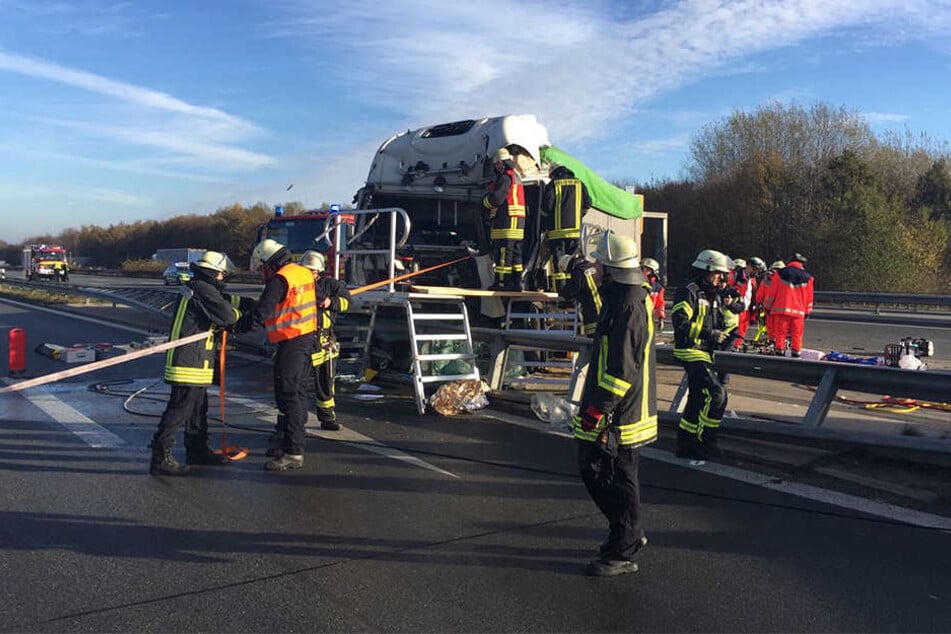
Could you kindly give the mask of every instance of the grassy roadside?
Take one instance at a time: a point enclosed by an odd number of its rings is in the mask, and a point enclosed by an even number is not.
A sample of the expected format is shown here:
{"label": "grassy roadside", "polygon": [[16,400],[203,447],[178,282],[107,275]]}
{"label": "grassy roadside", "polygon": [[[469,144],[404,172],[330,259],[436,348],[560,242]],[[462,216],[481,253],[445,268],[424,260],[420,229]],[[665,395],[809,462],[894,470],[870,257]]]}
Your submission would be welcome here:
{"label": "grassy roadside", "polygon": [[77,302],[90,305],[108,305],[111,303],[81,295],[70,293],[67,285],[61,290],[54,291],[43,289],[24,288],[0,282],[0,297],[4,297],[25,302],[52,305],[63,305]]}

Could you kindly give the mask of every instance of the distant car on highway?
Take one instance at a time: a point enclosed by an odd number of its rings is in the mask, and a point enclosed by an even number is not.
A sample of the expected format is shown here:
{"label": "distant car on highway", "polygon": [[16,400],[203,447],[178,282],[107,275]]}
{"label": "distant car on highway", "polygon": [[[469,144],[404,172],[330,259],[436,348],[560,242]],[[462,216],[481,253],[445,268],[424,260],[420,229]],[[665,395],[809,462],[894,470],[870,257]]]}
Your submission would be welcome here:
{"label": "distant car on highway", "polygon": [[193,274],[187,262],[177,262],[166,268],[163,274],[164,283],[166,286],[171,285],[179,285],[192,279]]}

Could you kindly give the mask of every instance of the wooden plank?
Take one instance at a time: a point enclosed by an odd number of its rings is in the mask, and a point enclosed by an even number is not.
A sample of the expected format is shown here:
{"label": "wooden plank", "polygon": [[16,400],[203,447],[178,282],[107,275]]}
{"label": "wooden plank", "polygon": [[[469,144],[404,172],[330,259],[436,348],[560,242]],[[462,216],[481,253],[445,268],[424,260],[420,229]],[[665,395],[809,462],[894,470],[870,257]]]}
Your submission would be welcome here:
{"label": "wooden plank", "polygon": [[411,291],[415,292],[431,294],[461,296],[500,297],[505,297],[534,300],[559,299],[557,293],[538,291],[505,291],[482,289],[470,289],[454,287],[411,285]]}

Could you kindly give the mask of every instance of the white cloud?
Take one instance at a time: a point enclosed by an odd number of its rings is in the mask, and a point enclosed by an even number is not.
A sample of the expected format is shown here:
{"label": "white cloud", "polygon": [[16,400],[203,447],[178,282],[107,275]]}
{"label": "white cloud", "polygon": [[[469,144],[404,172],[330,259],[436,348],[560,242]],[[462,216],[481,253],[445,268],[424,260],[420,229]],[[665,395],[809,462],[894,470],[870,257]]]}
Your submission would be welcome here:
{"label": "white cloud", "polygon": [[[511,2],[507,0],[487,0],[477,5],[426,0],[382,4],[371,0],[353,0],[330,9],[318,0],[288,0],[282,4],[291,16],[274,33],[313,43],[327,66],[320,69],[336,71],[357,99],[395,109],[409,125],[425,125],[454,118],[532,112],[548,125],[553,138],[563,140],[596,138],[657,94],[716,73],[750,70],[744,58],[756,53],[797,44],[844,29],[880,30],[906,37],[919,23],[947,21],[948,9],[937,0],[839,0],[827,3],[813,0],[699,0],[665,3],[660,11],[617,23],[617,8],[603,1],[580,6],[564,2]],[[346,68],[332,65],[347,58]]]}
{"label": "white cloud", "polygon": [[861,115],[872,124],[881,123],[903,123],[908,121],[911,118],[907,115],[896,113],[866,112]]}
{"label": "white cloud", "polygon": [[[133,146],[143,146],[166,151],[172,154],[166,160],[194,166],[214,165],[216,170],[256,168],[271,165],[276,161],[273,157],[236,147],[249,139],[263,135],[264,131],[249,121],[215,108],[194,105],[165,93],[110,79],[102,76],[23,56],[0,51],[0,72],[13,73],[72,87],[107,98],[106,102],[97,105],[86,121],[81,120],[82,110],[77,110],[71,118],[31,117],[35,121],[40,121],[63,128],[69,128],[86,134],[120,141]],[[109,121],[108,126],[98,121]]]}

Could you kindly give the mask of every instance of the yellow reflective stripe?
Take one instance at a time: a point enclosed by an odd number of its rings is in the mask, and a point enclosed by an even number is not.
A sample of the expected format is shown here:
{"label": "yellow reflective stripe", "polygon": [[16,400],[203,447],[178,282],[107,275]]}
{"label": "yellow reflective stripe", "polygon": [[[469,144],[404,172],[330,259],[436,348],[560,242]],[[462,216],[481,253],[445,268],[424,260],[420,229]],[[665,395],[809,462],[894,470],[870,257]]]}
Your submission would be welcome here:
{"label": "yellow reflective stripe", "polygon": [[546,236],[549,240],[560,239],[565,239],[580,238],[580,230],[576,228],[569,228],[567,229],[549,230],[551,231],[546,232]]}
{"label": "yellow reflective stripe", "polygon": [[490,232],[490,239],[495,240],[503,239],[512,240],[520,240],[524,239],[524,229],[492,229]]}
{"label": "yellow reflective stripe", "polygon": [[[267,324],[265,330],[269,332],[277,331],[290,326],[293,326],[304,323],[311,323],[314,321],[316,311],[311,307],[310,309],[303,313],[298,317],[294,319],[280,322],[275,324]],[[300,334],[306,334],[313,331],[313,327],[311,329]]]}
{"label": "yellow reflective stripe", "polygon": [[699,361],[703,361],[708,363],[712,363],[712,356],[707,352],[693,348],[683,349],[674,348],[673,355],[677,360],[688,362]]}
{"label": "yellow reflective stripe", "polygon": [[590,268],[585,271],[585,280],[588,288],[593,300],[597,314],[600,315],[602,308],[602,300],[595,278],[596,271],[594,268]]}
{"label": "yellow reflective stripe", "polygon": [[672,313],[679,311],[684,311],[687,315],[688,319],[692,319],[694,313],[691,305],[686,301],[681,301],[672,307]]}
{"label": "yellow reflective stripe", "polygon": [[596,331],[597,326],[597,322],[592,322],[590,323],[585,323],[582,328],[582,333],[586,335],[593,335]]}
{"label": "yellow reflective stripe", "polygon": [[483,197],[483,204],[484,208],[493,211],[497,209],[497,207],[493,205],[489,202],[488,196],[484,196],[486,197]]}
{"label": "yellow reflective stripe", "polygon": [[[181,338],[181,328],[189,299],[189,297],[183,296],[180,299],[170,332],[169,340],[176,340]],[[170,366],[173,362],[173,355],[176,348],[170,348],[166,354],[166,367]]]}
{"label": "yellow reflective stripe", "polygon": [[631,384],[624,380],[607,373],[606,368],[607,363],[608,341],[607,335],[602,337],[599,353],[598,368],[598,386],[619,397],[624,397],[631,387]]}
{"label": "yellow reflective stripe", "polygon": [[584,429],[581,425],[580,421],[580,417],[576,416],[573,418],[570,426],[575,438],[589,442],[595,442],[600,432],[598,429],[589,431]]}
{"label": "yellow reflective stripe", "polygon": [[179,366],[166,367],[164,374],[165,380],[171,382],[204,385],[208,385],[212,383],[213,379],[213,368],[187,368]]}
{"label": "yellow reflective stripe", "polygon": [[333,397],[328,400],[324,401],[318,400],[316,401],[317,407],[325,409],[330,408],[335,408],[335,401]]}
{"label": "yellow reflective stripe", "polygon": [[698,430],[698,425],[689,421],[682,417],[679,422],[678,427],[691,434],[696,434]]}
{"label": "yellow reflective stripe", "polygon": [[350,300],[345,297],[339,297],[339,312],[347,312],[349,308]]}
{"label": "yellow reflective stripe", "polygon": [[[644,300],[648,326],[648,334],[647,341],[643,349],[641,367],[641,384],[642,388],[640,420],[646,420],[651,417],[650,412],[648,398],[651,381],[650,364],[650,356],[654,343],[654,321],[652,316],[653,301],[648,292]],[[645,284],[643,285],[649,292],[650,288],[649,285]]]}
{"label": "yellow reflective stripe", "polygon": [[643,444],[657,437],[658,429],[658,417],[654,415],[638,422],[619,426],[620,434],[620,445]]}

